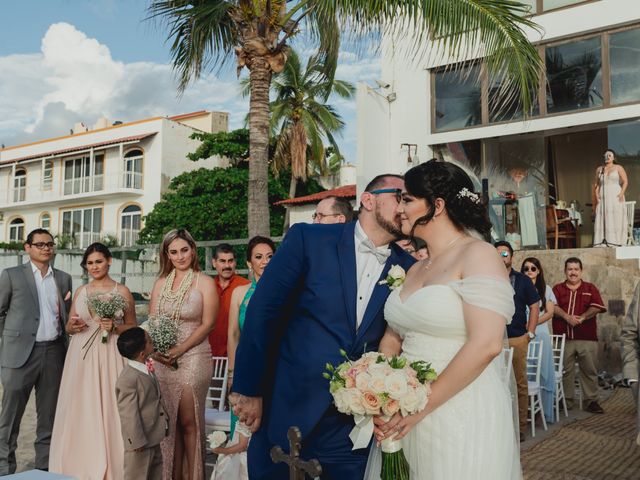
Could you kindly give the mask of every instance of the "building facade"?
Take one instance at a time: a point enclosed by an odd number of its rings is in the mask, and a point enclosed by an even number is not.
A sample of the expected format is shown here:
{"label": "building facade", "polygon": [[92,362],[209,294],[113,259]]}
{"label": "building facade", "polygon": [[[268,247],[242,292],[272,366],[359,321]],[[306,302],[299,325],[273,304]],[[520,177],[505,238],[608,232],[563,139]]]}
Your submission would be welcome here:
{"label": "building facade", "polygon": [[[434,157],[459,164],[469,172],[480,189],[488,195],[491,219],[498,237],[509,239],[520,248],[546,248],[546,205],[565,204],[580,223],[578,246],[590,246],[594,229],[590,220],[596,169],[602,162],[604,150],[612,147],[617,153],[617,161],[626,169],[629,179],[626,201],[640,201],[640,57],[640,0],[526,0],[533,19],[542,29],[526,33],[536,46],[545,66],[545,75],[528,118],[515,106],[498,111],[500,79],[488,79],[481,62],[460,61],[453,63],[444,56],[427,55],[414,62],[405,53],[411,38],[388,35],[383,39],[381,79],[376,87],[360,84],[357,93],[358,115],[357,176],[358,192],[373,175],[389,171],[404,172],[413,165]],[[630,205],[632,218],[635,204]]]}
{"label": "building facade", "polygon": [[110,126],[106,120],[101,119],[94,129],[89,130],[81,124],[75,125],[71,135],[0,149],[0,242],[23,242],[29,231],[39,227],[48,229],[56,236],[59,246],[84,248],[93,242],[109,237],[115,237],[119,245],[128,246],[135,244],[142,226],[143,218],[160,199],[172,177],[184,172],[204,167],[209,168],[220,165],[221,160],[216,157],[194,163],[185,157],[197,148],[201,142],[189,138],[193,132],[227,131],[227,113],[201,111],[173,117],[157,117],[126,123],[117,122]]}

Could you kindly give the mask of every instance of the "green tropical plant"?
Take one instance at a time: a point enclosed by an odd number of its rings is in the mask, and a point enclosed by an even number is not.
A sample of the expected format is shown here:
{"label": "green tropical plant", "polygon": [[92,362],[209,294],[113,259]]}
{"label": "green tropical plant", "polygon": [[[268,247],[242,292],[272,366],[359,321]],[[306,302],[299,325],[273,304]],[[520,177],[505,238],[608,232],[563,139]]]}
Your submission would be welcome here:
{"label": "green tropical plant", "polygon": [[352,35],[363,36],[386,29],[413,31],[414,55],[431,39],[437,39],[435,45],[455,58],[472,57],[480,44],[485,55],[485,65],[490,75],[504,73],[507,79],[503,84],[506,90],[520,96],[527,112],[531,103],[530,92],[537,90],[542,63],[537,52],[524,33],[523,28],[536,28],[535,23],[525,16],[528,7],[514,0],[201,0],[152,0],[149,10],[150,18],[156,18],[168,24],[174,68],[177,73],[181,91],[209,67],[219,67],[235,59],[238,73],[247,66],[251,83],[250,104],[250,151],[248,221],[249,235],[269,233],[267,182],[269,134],[269,93],[272,74],[283,71],[288,51],[288,41],[304,26],[309,37],[317,42],[319,61],[329,79],[333,77],[338,57],[341,27],[347,27]]}

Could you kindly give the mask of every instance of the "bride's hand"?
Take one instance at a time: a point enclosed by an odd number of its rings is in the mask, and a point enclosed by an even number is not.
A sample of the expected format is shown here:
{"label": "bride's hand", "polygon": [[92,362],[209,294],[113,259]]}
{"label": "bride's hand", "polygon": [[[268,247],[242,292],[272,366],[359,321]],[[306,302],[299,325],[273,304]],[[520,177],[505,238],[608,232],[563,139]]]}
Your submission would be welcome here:
{"label": "bride's hand", "polygon": [[405,436],[410,430],[426,416],[425,411],[404,417],[399,413],[396,413],[387,423],[382,417],[374,417],[374,435],[376,436],[376,440],[379,442],[387,438],[394,437],[395,440],[399,440]]}

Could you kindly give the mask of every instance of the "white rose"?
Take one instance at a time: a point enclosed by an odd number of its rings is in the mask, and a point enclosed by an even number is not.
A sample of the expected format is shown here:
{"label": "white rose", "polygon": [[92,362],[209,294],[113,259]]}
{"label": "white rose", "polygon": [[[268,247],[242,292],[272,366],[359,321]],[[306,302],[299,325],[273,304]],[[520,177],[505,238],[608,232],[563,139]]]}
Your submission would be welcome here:
{"label": "white rose", "polygon": [[350,412],[357,415],[365,415],[365,410],[364,406],[362,402],[362,393],[357,389],[345,389],[346,401],[348,405]]}
{"label": "white rose", "polygon": [[386,374],[381,370],[377,370],[372,372],[370,381],[369,382],[369,386],[372,392],[379,394],[386,392]]}
{"label": "white rose", "polygon": [[347,390],[350,389],[342,388],[333,393],[334,403],[338,411],[342,413],[348,414],[350,413],[348,401],[348,395]]}
{"label": "white rose", "polygon": [[399,399],[400,407],[403,417],[414,413],[418,411],[419,398],[414,390],[410,389]]}
{"label": "white rose", "polygon": [[227,440],[227,436],[225,432],[221,431],[215,431],[209,434],[207,438],[211,449],[214,449],[220,446]]}
{"label": "white rose", "polygon": [[404,270],[401,266],[397,265],[393,265],[390,269],[388,273],[388,276],[396,280],[405,278],[406,274]]}
{"label": "white rose", "polygon": [[368,390],[371,377],[370,373],[362,372],[357,374],[356,379],[356,388],[362,391]]}
{"label": "white rose", "polygon": [[416,395],[417,399],[416,412],[422,411],[426,406],[428,402],[428,393],[427,389],[424,385],[420,384],[414,389],[413,389]]}
{"label": "white rose", "polygon": [[385,385],[386,391],[392,399],[400,400],[405,395],[408,390],[407,380],[405,376],[402,371],[395,371],[387,376],[385,381]]}

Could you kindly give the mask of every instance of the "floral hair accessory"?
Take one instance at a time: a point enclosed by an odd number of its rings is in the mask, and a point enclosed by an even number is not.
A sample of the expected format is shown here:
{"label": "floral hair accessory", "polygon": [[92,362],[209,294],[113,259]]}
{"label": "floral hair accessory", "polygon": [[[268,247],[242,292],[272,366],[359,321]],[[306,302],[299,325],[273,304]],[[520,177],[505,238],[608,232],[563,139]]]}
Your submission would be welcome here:
{"label": "floral hair accessory", "polygon": [[480,199],[479,195],[471,191],[465,187],[460,190],[456,196],[458,199],[467,198],[471,201],[476,204],[480,204]]}

